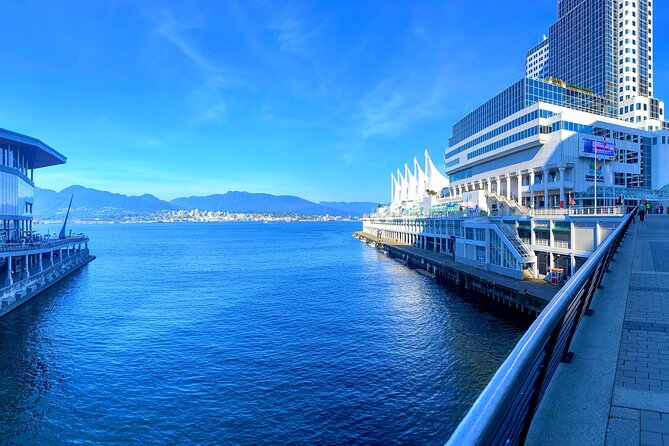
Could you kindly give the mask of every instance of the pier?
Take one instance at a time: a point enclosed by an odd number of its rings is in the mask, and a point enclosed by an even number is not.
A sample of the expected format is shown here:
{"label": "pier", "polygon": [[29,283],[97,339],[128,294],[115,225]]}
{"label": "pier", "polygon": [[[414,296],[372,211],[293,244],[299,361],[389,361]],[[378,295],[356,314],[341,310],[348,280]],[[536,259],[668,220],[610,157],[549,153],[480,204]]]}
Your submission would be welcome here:
{"label": "pier", "polygon": [[443,280],[468,291],[473,291],[491,301],[505,305],[518,312],[527,314],[533,317],[539,314],[557,292],[559,288],[542,280],[536,279],[519,280],[454,261],[449,255],[378,237],[365,232],[355,232],[354,237],[374,245],[380,250],[385,250],[391,258],[399,259],[406,262],[409,267],[427,271],[435,276],[439,280]]}
{"label": "pier", "polygon": [[575,335],[570,350],[574,353],[572,364],[560,364],[533,419],[526,444],[597,445],[669,445],[669,216],[650,215],[645,222],[633,224],[620,248],[617,261],[612,264],[601,289],[596,292],[591,307],[594,313],[582,323]]}
{"label": "pier", "polygon": [[86,264],[95,259],[90,253],[88,247],[88,237],[81,235],[76,235],[58,239],[21,243],[10,243],[0,244],[0,272],[0,279],[4,285],[0,290],[0,317],[8,313]]}

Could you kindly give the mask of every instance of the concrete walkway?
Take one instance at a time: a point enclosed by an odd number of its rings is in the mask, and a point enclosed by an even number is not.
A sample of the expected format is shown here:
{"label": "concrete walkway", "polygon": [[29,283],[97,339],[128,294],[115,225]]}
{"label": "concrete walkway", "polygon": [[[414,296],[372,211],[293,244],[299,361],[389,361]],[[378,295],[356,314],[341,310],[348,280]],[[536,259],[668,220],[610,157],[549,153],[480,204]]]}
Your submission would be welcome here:
{"label": "concrete walkway", "polygon": [[669,216],[652,216],[647,217],[645,222],[632,225],[603,284],[603,289],[597,291],[592,303],[593,315],[584,319],[575,336],[570,350],[576,353],[573,362],[559,366],[535,417],[526,444],[595,445],[669,445]]}

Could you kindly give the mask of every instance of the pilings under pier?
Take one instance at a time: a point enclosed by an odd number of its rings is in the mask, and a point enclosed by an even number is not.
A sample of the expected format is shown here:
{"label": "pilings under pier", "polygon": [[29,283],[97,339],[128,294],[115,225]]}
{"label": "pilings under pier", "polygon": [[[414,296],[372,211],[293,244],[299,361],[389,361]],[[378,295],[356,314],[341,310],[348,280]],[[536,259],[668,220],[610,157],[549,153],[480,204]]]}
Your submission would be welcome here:
{"label": "pilings under pier", "polygon": [[385,249],[390,257],[406,261],[407,265],[413,268],[422,269],[434,274],[438,280],[442,280],[455,286],[463,291],[477,294],[492,303],[501,304],[508,307],[514,311],[536,317],[557,292],[559,288],[540,280],[517,280],[456,262],[446,255],[413,246],[384,239],[362,232],[356,232],[354,236],[363,241],[375,244],[378,249]]}

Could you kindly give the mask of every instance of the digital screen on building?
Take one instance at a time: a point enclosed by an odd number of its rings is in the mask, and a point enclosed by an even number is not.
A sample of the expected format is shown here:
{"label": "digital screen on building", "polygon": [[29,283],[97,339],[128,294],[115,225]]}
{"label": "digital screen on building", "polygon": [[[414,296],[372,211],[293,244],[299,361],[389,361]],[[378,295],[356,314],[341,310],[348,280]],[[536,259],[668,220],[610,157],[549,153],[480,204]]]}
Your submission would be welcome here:
{"label": "digital screen on building", "polygon": [[615,160],[615,149],[613,144],[607,142],[590,140],[591,139],[583,139],[582,142],[582,152],[581,152],[584,157],[603,159]]}

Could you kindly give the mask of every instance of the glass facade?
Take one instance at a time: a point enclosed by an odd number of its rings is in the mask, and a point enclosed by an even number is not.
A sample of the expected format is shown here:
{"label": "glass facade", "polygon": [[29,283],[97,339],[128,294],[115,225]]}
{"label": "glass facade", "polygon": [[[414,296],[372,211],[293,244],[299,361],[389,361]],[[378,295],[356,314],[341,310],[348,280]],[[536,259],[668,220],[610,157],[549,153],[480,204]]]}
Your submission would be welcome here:
{"label": "glass facade", "polygon": [[4,215],[29,216],[33,199],[33,186],[27,183],[25,180],[14,174],[6,172],[0,172],[0,214]]}
{"label": "glass facade", "polygon": [[[561,86],[544,80],[532,78],[523,78],[464,117],[453,126],[452,135],[449,139],[449,147],[454,147],[460,142],[531,105],[541,102],[591,113],[609,117],[615,117],[616,110],[609,101],[602,97],[586,91]],[[446,158],[460,152],[459,148],[446,153]]]}
{"label": "glass facade", "polygon": [[558,4],[558,21],[551,26],[549,31],[550,47],[548,67],[549,75],[572,85],[589,90],[605,98],[613,108],[612,113],[617,112],[618,94],[617,90],[618,64],[616,5],[613,0],[560,0]]}

